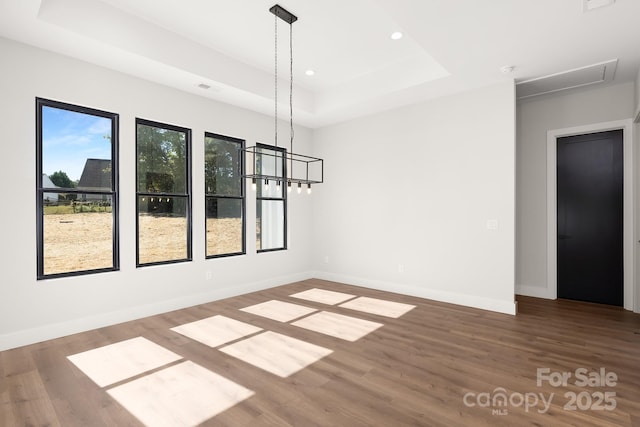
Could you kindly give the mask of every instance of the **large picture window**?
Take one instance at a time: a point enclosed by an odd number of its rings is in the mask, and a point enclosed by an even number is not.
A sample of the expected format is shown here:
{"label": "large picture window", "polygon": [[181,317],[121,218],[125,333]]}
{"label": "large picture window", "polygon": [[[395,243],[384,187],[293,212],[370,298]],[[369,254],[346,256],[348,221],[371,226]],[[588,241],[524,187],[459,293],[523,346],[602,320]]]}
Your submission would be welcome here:
{"label": "large picture window", "polygon": [[245,253],[244,220],[244,212],[245,204],[243,179],[243,164],[241,150],[244,146],[244,140],[209,133],[205,133],[205,171],[206,235],[206,258],[243,254]]}
{"label": "large picture window", "polygon": [[42,279],[117,270],[119,266],[118,243],[118,157],[118,115],[90,108],[37,98],[36,102],[37,178],[37,278]]}
{"label": "large picture window", "polygon": [[256,242],[258,252],[262,252],[286,249],[287,235],[286,212],[286,162],[286,152],[284,148],[260,144],[256,144],[256,163],[257,173],[274,177],[274,179],[256,183]]}
{"label": "large picture window", "polygon": [[192,260],[191,237],[191,201],[190,197],[191,177],[190,156],[191,130],[141,119],[136,119],[137,175],[137,266]]}

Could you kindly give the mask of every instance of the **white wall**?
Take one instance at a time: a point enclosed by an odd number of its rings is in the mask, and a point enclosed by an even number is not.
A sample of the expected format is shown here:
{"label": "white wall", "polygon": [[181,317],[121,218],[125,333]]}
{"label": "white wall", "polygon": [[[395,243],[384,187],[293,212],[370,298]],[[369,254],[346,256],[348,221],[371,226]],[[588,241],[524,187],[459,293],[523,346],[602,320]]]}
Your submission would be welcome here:
{"label": "white wall", "polygon": [[547,131],[611,121],[632,118],[634,99],[634,83],[630,82],[611,86],[597,87],[567,94],[528,99],[517,103],[517,189],[516,239],[517,243],[516,256],[516,292],[520,294],[541,297],[549,297],[547,286],[547,232],[546,205],[547,201],[546,186],[547,173],[546,169],[547,155],[546,151]]}
{"label": "white wall", "polygon": [[[82,62],[0,38],[0,54],[2,66],[0,115],[3,123],[3,153],[0,170],[4,188],[0,222],[4,251],[2,255],[2,277],[0,281],[0,350],[113,323],[179,308],[310,277],[311,197],[294,194],[290,200],[289,233],[289,251],[255,254],[255,202],[249,185],[247,204],[247,256],[205,260],[203,146],[204,132],[208,131],[245,139],[250,146],[258,142],[273,143],[273,118],[202,98]],[[35,106],[36,96],[120,113],[120,201],[121,271],[42,281],[36,281]],[[141,268],[135,268],[135,121],[137,117],[188,127],[193,130],[193,262]],[[310,150],[311,132],[304,128],[296,128],[296,145],[301,153]],[[207,270],[212,273],[212,280],[205,280]]]}
{"label": "white wall", "polygon": [[635,103],[634,118],[636,118],[640,117],[640,69],[639,69],[635,82]]}
{"label": "white wall", "polygon": [[[634,124],[634,151],[635,155],[634,162],[634,182],[636,186],[635,188],[640,188],[640,126],[640,120]],[[636,250],[634,255],[635,257],[635,269],[634,273],[635,289],[635,301],[634,310],[636,313],[640,313],[640,251]],[[638,233],[640,230],[640,197],[635,196],[635,215],[634,215],[636,235],[634,237],[634,246],[636,241],[638,241]],[[635,87],[639,87],[638,82]]]}
{"label": "white wall", "polygon": [[[640,184],[638,180],[640,180],[640,173],[637,172],[640,170],[640,68],[635,81],[635,106],[634,117],[635,121],[634,134],[635,138],[634,145],[636,155],[634,160],[635,162],[635,172],[634,183]],[[635,311],[640,313],[640,280],[638,280],[639,273],[636,273],[636,281],[637,281],[635,294],[636,298],[635,305]],[[640,215],[636,215],[636,230],[640,230]],[[636,200],[636,213],[640,212],[640,196]],[[636,257],[636,272],[640,272],[640,258]]]}
{"label": "white wall", "polygon": [[[355,284],[514,314],[515,203],[515,102],[513,81],[392,111],[317,130],[314,135],[314,153],[325,160],[326,182],[314,189],[314,261],[320,277]],[[498,220],[498,230],[487,229],[487,220]]]}

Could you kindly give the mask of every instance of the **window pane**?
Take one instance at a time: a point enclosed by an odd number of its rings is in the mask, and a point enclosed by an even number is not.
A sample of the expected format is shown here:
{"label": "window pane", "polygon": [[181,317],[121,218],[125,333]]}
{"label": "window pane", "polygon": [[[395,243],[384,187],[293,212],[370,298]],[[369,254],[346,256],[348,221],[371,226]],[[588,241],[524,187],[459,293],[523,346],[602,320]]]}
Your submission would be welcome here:
{"label": "window pane", "polygon": [[257,222],[256,226],[257,232],[257,245],[259,250],[281,249],[285,247],[284,242],[284,201],[280,200],[259,200],[257,207]]}
{"label": "window pane", "polygon": [[113,268],[113,234],[114,220],[112,212],[112,196],[91,194],[44,193],[48,200],[43,207],[43,249],[44,274],[48,275],[109,268]]}
{"label": "window pane", "polygon": [[37,279],[117,269],[118,265],[117,181],[117,163],[118,115],[90,108],[36,98],[37,114],[37,155],[36,160],[38,171],[37,191],[38,197],[37,210]]}
{"label": "window pane", "polygon": [[207,220],[206,224],[207,240],[207,256],[226,254],[239,253],[243,253],[243,224],[242,199],[229,199],[207,198]]}
{"label": "window pane", "polygon": [[241,142],[232,141],[208,136],[205,139],[205,177],[206,193],[212,195],[237,196],[241,196],[240,159],[239,149],[243,146]]}
{"label": "window pane", "polygon": [[139,249],[139,256],[138,263],[141,264],[188,259],[188,244],[187,197],[174,197],[138,196],[139,210],[138,219],[139,235],[138,239]]}
{"label": "window pane", "polygon": [[187,194],[187,155],[186,132],[165,129],[160,127],[138,124],[137,126],[138,192],[153,193],[174,193]]}
{"label": "window pane", "polygon": [[257,144],[256,149],[256,159],[255,163],[256,173],[265,176],[263,180],[257,183],[256,199],[257,207],[256,217],[257,243],[258,251],[263,251],[279,249],[286,249],[286,215],[285,206],[286,188],[285,175],[285,149]]}
{"label": "window pane", "polygon": [[206,257],[234,254],[244,254],[244,211],[244,190],[242,176],[244,166],[242,160],[241,150],[244,145],[244,141],[238,139],[210,133],[205,133],[205,175],[206,233]]}
{"label": "window pane", "polygon": [[138,265],[177,261],[187,261],[191,259],[190,222],[190,165],[189,160],[190,130],[169,125],[137,119],[137,132],[136,136],[137,152],[138,239]]}
{"label": "window pane", "polygon": [[268,184],[264,180],[257,185],[257,196],[261,198],[282,198],[284,194],[286,184],[282,181],[284,173],[284,152],[263,148],[256,148],[256,154],[257,172],[259,174],[276,177],[276,178],[268,180]]}
{"label": "window pane", "polygon": [[48,106],[42,106],[42,188],[75,188],[94,191],[112,191],[112,172],[111,167],[112,145],[112,119]]}

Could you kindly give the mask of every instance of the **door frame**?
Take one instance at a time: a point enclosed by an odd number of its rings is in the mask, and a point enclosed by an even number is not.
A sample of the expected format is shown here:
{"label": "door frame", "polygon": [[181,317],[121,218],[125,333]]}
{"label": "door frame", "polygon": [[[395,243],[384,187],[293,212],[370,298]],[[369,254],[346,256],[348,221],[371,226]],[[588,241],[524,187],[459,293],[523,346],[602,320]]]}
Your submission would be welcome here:
{"label": "door frame", "polygon": [[627,119],[552,130],[547,131],[547,290],[550,298],[557,299],[557,161],[557,139],[561,137],[580,135],[615,130],[623,130],[623,205],[623,266],[624,270],[623,289],[624,298],[623,307],[628,310],[634,310],[635,278],[635,252],[634,203],[634,182],[633,123],[632,119]]}

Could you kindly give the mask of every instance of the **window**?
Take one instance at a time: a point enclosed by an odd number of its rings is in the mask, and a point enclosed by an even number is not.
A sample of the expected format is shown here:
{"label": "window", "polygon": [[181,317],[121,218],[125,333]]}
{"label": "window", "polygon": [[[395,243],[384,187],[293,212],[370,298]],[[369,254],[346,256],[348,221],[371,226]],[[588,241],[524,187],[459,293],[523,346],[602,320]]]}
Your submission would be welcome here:
{"label": "window", "polygon": [[260,144],[256,144],[256,173],[273,177],[273,180],[265,180],[256,184],[257,207],[256,216],[256,228],[257,248],[258,252],[262,252],[286,249],[287,236],[286,231],[286,181],[284,177],[286,177],[286,149]]}
{"label": "window", "polygon": [[118,160],[117,156],[118,140],[118,114],[37,98],[36,102],[37,180],[37,278],[42,279],[117,270],[119,266],[118,243],[118,216],[117,212],[118,194]]}
{"label": "window", "polygon": [[137,262],[138,266],[191,260],[191,204],[190,191],[191,183],[190,156],[191,130],[141,119],[136,119],[137,175]]}
{"label": "window", "polygon": [[206,229],[206,258],[241,254],[245,254],[244,217],[245,202],[244,197],[244,186],[242,181],[243,165],[241,149],[244,148],[244,140],[213,134],[205,133],[205,177]]}

